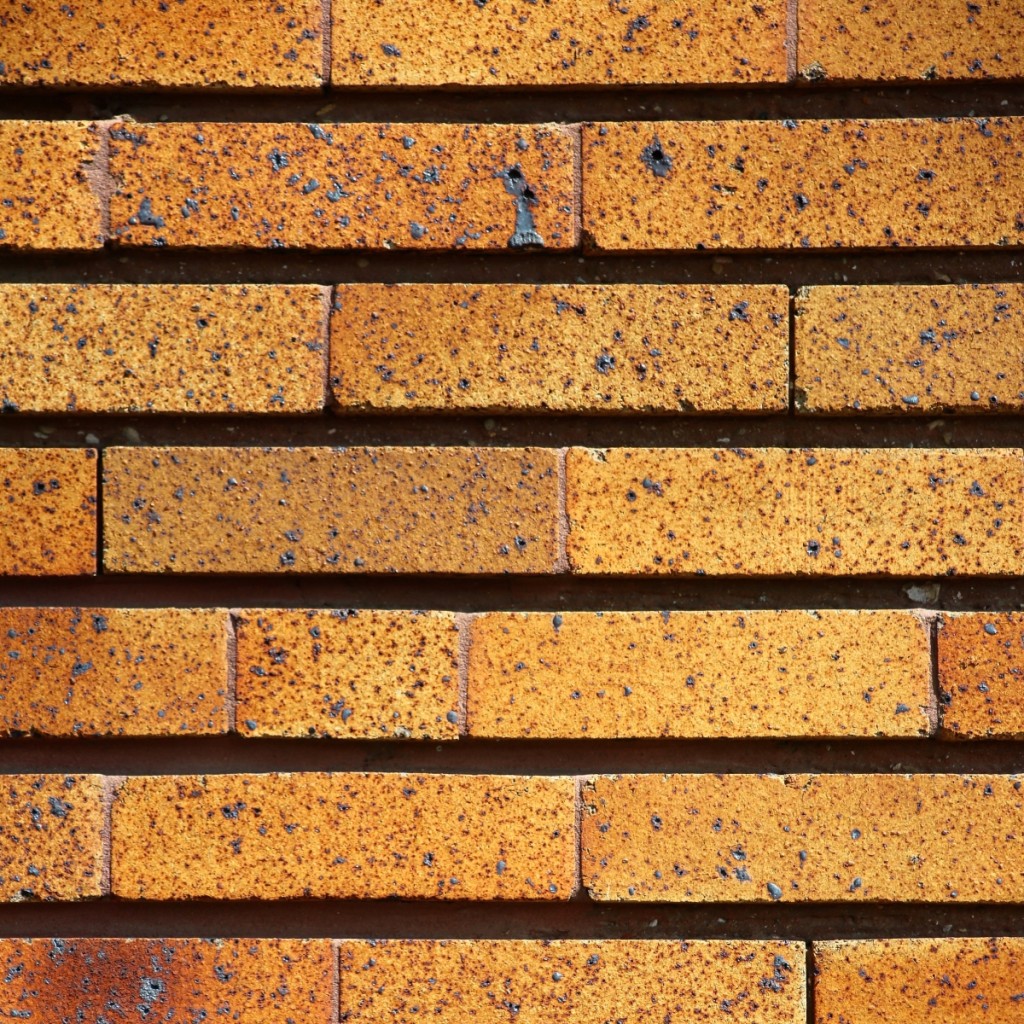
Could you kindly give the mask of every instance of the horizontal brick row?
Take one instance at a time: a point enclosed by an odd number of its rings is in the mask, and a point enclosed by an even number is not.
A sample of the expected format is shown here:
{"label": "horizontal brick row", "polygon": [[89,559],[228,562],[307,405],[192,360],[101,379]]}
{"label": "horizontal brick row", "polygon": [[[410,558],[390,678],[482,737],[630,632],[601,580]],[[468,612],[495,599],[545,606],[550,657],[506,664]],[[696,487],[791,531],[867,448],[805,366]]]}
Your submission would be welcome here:
{"label": "horizontal brick row", "polygon": [[[334,288],[333,312],[328,313],[329,289],[313,285],[0,285],[0,403],[8,413],[313,413],[330,404],[337,413],[414,411],[735,413],[788,411],[790,305],[787,288],[775,285],[535,285],[344,284]],[[795,408],[798,413],[910,413],[1019,411],[1024,405],[1024,291],[1020,284],[933,286],[825,286],[801,290],[793,319]]]}
{"label": "horizontal brick row", "polygon": [[1024,219],[1018,199],[1024,187],[1024,118],[1006,117],[854,120],[634,122],[577,125],[200,123],[0,122],[0,151],[14,155],[0,179],[0,247],[17,250],[86,250],[104,245],[224,249],[492,250],[587,247],[595,251],[726,250],[1008,246],[1024,244]]}
{"label": "horizontal brick row", "polygon": [[[87,0],[52,14],[44,6],[7,2],[0,9],[0,84],[102,87],[316,89],[330,80],[335,86],[465,86],[746,83],[787,81],[787,48],[796,47],[801,74],[808,79],[884,80],[1010,78],[1024,75],[1019,8],[1007,0],[970,5],[944,0],[926,9],[889,0],[869,5],[851,1],[800,0],[793,37],[787,34],[787,7],[779,0],[753,5],[735,0],[698,10],[653,6],[640,15],[631,7],[592,0],[522,7],[510,1],[434,0],[414,20],[397,0],[379,0],[369,5],[352,0],[301,0],[245,6],[194,2],[127,8],[107,0]],[[325,54],[324,25],[331,18],[330,53]]]}
{"label": "horizontal brick row", "polygon": [[[577,856],[581,855],[582,883],[593,901],[694,903],[715,902],[1021,903],[1024,897],[1020,850],[1024,835],[1024,783],[1019,775],[648,775],[600,776],[583,780],[582,829],[577,831],[577,782],[565,777],[309,772],[259,775],[145,776],[113,781],[94,776],[4,776],[0,812],[0,891],[4,900],[78,900],[108,894],[132,900],[367,899],[566,901],[578,889]],[[109,879],[104,866],[109,841]]]}

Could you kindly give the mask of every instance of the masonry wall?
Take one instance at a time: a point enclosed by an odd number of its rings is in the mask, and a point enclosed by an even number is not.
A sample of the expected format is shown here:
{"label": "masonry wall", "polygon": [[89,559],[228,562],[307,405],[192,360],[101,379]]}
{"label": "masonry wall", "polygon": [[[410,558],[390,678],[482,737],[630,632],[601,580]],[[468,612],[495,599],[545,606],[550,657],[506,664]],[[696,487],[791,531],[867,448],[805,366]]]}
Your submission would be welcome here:
{"label": "masonry wall", "polygon": [[0,2],[0,1013],[0,1019],[110,1021],[649,1021],[835,1022],[1024,1020],[1024,628],[1021,614],[1024,484],[1024,6],[1018,0],[625,2],[598,0],[290,0],[244,3]]}

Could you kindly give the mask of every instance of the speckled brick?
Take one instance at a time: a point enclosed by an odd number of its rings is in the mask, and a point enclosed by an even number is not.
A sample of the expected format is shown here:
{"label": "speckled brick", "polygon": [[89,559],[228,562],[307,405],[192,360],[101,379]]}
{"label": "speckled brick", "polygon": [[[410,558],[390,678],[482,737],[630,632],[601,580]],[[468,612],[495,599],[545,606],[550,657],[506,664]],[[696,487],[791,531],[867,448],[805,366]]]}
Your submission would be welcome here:
{"label": "speckled brick", "polygon": [[484,1020],[509,1016],[537,1024],[563,1024],[567,1021],[718,1021],[755,1020],[763,1024],[805,1024],[805,946],[779,941],[682,941],[613,939],[602,941],[572,940],[488,940],[456,941],[416,940],[342,941],[340,946],[341,988],[341,1019],[356,1024],[376,1024],[383,1019],[399,1024],[413,1024],[425,1017],[446,1020]]}
{"label": "speckled brick", "polygon": [[240,733],[251,736],[300,736],[372,738],[456,739],[459,734],[459,635],[454,614],[442,612],[351,610],[260,610],[243,611],[237,621],[237,722]]}
{"label": "speckled brick", "polygon": [[[101,248],[105,239],[99,184],[95,177],[100,143],[97,127],[85,121],[14,121],[0,121],[0,153],[4,158],[0,174],[0,250],[85,250]],[[0,39],[6,35],[0,24]]]}
{"label": "speckled brick", "polygon": [[437,0],[417,8],[415,18],[399,0],[378,0],[370,5],[354,0],[333,0],[332,80],[335,85],[424,87],[454,85],[489,86],[601,84],[680,84],[777,82],[786,81],[785,25],[786,7],[780,0],[752,3],[747,0],[725,0],[713,7],[689,8],[670,2],[648,4],[641,12],[625,4],[608,4],[605,0],[523,3],[512,0]]}
{"label": "speckled brick", "polygon": [[1015,903],[1024,899],[1021,845],[1024,840],[1024,784],[1019,776],[975,775],[693,775],[601,777],[585,785],[582,844],[583,883],[597,900],[701,902]]}
{"label": "speckled brick", "polygon": [[924,1021],[984,1021],[988,1024],[1018,1024],[1024,999],[1024,940],[1020,938],[992,938],[921,938],[815,942],[814,947],[814,972],[815,1024],[854,1022],[858,1024],[917,1024]]}
{"label": "speckled brick", "polygon": [[1024,190],[1024,118],[993,118],[613,123],[585,126],[583,140],[583,228],[589,244],[600,250],[742,249],[1017,246],[1024,244],[1024,215],[1019,198]]}
{"label": "speckled brick", "polygon": [[111,572],[544,573],[553,571],[558,560],[557,452],[528,448],[143,448],[107,448],[104,465],[104,565]]}
{"label": "speckled brick", "polygon": [[799,0],[799,69],[804,78],[858,81],[1019,78],[1024,74],[1024,9],[1017,0],[936,0],[920,5],[892,0],[874,0],[870,4],[857,0]]}
{"label": "speckled brick", "polygon": [[682,738],[917,736],[931,733],[931,676],[928,628],[912,613],[898,611],[796,611],[490,613],[472,619],[468,668],[468,733],[473,736],[551,738],[673,737]]}
{"label": "speckled brick", "polygon": [[165,736],[220,733],[227,731],[227,612],[217,610],[77,608],[1,608],[0,633],[5,638],[0,668],[0,734]]}
{"label": "speckled brick", "polygon": [[28,939],[0,938],[0,1019],[21,1018],[34,1022],[85,1021],[199,1022],[220,1020],[301,1024],[328,1024],[332,1021],[333,953],[329,940],[168,938],[164,939],[78,938]]}
{"label": "speckled brick", "polygon": [[124,3],[119,0],[78,0],[73,4],[30,4],[4,0],[0,4],[0,85],[173,88],[178,87],[210,87],[317,88],[323,81],[320,0],[277,0],[240,4],[222,0],[178,0],[156,3]]}
{"label": "speckled brick", "polygon": [[940,697],[942,734],[948,738],[978,739],[983,738],[1024,739],[1024,617],[1019,613],[983,613],[945,614],[938,634],[938,678]]}
{"label": "speckled brick", "polygon": [[1021,521],[1022,454],[1019,449],[728,449],[570,449],[567,462],[568,552],[573,571],[584,573],[707,575],[861,576],[872,575],[1014,575],[1019,572],[1024,526]]}
{"label": "speckled brick", "polygon": [[38,413],[114,413],[133,412],[180,413],[310,413],[324,407],[328,289],[315,286],[213,285],[33,285],[0,285],[0,399],[7,409]]}
{"label": "speckled brick", "polygon": [[1024,405],[1024,287],[1016,283],[924,286],[831,286],[806,289],[797,300],[795,321],[796,407],[799,411],[837,413],[918,413],[1019,411]]}
{"label": "speckled brick", "polygon": [[112,891],[120,897],[140,899],[367,898],[461,900],[566,900],[575,885],[574,779],[470,775],[303,773],[299,774],[154,777],[130,778],[114,797],[112,833]]}
{"label": "speckled brick", "polygon": [[103,833],[102,779],[91,775],[2,775],[0,779],[0,902],[49,901],[71,901],[100,896],[103,891]]}
{"label": "speckled brick", "polygon": [[97,567],[97,535],[96,512],[98,490],[96,452],[91,449],[29,448],[0,448],[0,576],[74,576],[95,574]]}
{"label": "speckled brick", "polygon": [[601,412],[639,411],[680,412],[785,411],[788,407],[788,290],[781,286],[523,285],[341,285],[332,315],[331,382],[335,402],[342,410],[447,410]]}
{"label": "speckled brick", "polygon": [[557,125],[396,124],[168,123],[124,126],[112,130],[111,170],[118,185],[111,199],[112,232],[122,245],[256,249],[465,249],[571,248],[577,244],[575,128]]}

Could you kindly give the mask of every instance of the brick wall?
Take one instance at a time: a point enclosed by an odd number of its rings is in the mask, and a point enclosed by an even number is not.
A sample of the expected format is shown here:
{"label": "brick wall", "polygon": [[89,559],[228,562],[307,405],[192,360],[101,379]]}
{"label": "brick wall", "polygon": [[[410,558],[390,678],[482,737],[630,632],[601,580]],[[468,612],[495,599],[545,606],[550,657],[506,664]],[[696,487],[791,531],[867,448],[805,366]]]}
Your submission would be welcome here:
{"label": "brick wall", "polygon": [[1024,627],[1021,586],[1024,541],[1024,5],[1019,1],[724,0],[714,4],[588,0],[286,0],[264,3],[0,2],[0,1018],[34,1021],[529,1021],[537,1024],[746,1020],[774,1024],[1024,1020]]}

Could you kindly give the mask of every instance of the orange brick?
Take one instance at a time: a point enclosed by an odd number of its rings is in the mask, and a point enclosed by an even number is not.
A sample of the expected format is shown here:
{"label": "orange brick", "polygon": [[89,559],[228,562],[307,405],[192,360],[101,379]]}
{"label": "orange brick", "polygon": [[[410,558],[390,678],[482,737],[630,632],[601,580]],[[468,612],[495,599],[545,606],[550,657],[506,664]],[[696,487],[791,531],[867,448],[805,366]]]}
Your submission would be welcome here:
{"label": "orange brick", "polygon": [[7,982],[0,986],[0,1018],[25,1018],[34,1021],[198,1021],[223,1019],[239,1021],[289,1021],[293,1024],[328,1024],[332,1019],[333,952],[329,940],[233,939],[121,939],[117,938],[35,939],[0,939],[0,974]]}
{"label": "orange brick", "polygon": [[1024,76],[1024,9],[1017,0],[988,0],[970,4],[960,0],[934,0],[926,5],[902,3],[897,0],[875,0],[870,5],[857,0],[799,0],[799,61],[802,75],[810,79],[867,80],[889,80],[1014,78]]}
{"label": "orange brick", "polygon": [[945,614],[938,636],[938,669],[942,709],[941,723],[943,736],[954,738],[1024,738],[1024,616],[1018,613],[998,613]]}
{"label": "orange brick", "polygon": [[102,779],[91,775],[0,775],[0,902],[67,900],[77,900],[100,896],[103,891],[102,868],[103,824]]}
{"label": "orange brick", "polygon": [[42,608],[4,608],[0,610],[0,634],[5,636],[0,672],[0,734],[34,733],[59,736],[82,735],[171,735],[217,733],[227,731],[227,614],[222,611],[175,609]]}
{"label": "orange brick", "polygon": [[839,413],[858,412],[902,412],[935,414],[947,411],[1019,411],[1024,405],[1024,286],[1009,284],[944,286],[844,286],[807,288],[796,305],[796,408],[802,411]]}
{"label": "orange brick", "polygon": [[988,1024],[1018,1024],[1024,999],[1024,940],[1017,938],[916,938],[818,942],[814,944],[815,978],[815,1024],[850,1022],[861,1024],[917,1024],[922,1021],[960,1021],[983,1020]]}
{"label": "orange brick", "polygon": [[997,575],[1018,573],[1024,536],[1018,500],[1022,484],[1021,452],[1017,449],[931,450],[911,449],[652,449],[570,450],[567,464],[568,554],[576,572],[696,575]]}
{"label": "orange brick", "polygon": [[1024,217],[1019,200],[1024,188],[1024,118],[918,119],[617,123],[585,126],[583,141],[583,227],[591,245],[600,250],[697,249],[758,249],[923,246],[987,246],[1024,244]]}
{"label": "orange brick", "polygon": [[575,193],[575,128],[556,125],[538,126],[437,124],[373,125],[369,124],[163,123],[121,126],[133,136],[125,143],[112,131],[111,170],[118,185],[110,201],[113,232],[123,245],[237,248],[494,249],[529,247],[570,248],[577,244]]}
{"label": "orange brick", "polygon": [[459,638],[454,614],[444,612],[275,610],[250,610],[237,619],[237,720],[240,733],[252,736],[318,736],[368,738],[456,739],[459,734]]}
{"label": "orange brick", "polygon": [[698,775],[602,777],[585,786],[582,844],[583,882],[597,900],[689,902],[792,902],[933,903],[972,902],[1011,903],[1024,900],[1024,873],[1020,866],[1020,838],[1024,833],[1024,784],[1018,776],[974,775]]}
{"label": "orange brick", "polygon": [[202,412],[299,413],[319,411],[324,405],[328,290],[317,286],[95,285],[0,285],[0,331],[10,340],[0,353],[0,398],[8,408],[40,413]]}
{"label": "orange brick", "polygon": [[530,448],[154,448],[108,448],[105,453],[105,566],[112,572],[370,572],[541,573],[553,571],[558,555],[556,451]]}
{"label": "orange brick", "polygon": [[[99,142],[96,126],[84,121],[15,121],[0,121],[0,151],[4,156],[3,170],[0,174],[0,250],[84,250],[100,248],[105,240],[99,188],[93,186],[92,176],[98,156]],[[0,24],[0,39],[6,36]]]}
{"label": "orange brick", "polygon": [[491,613],[473,619],[470,629],[468,711],[468,734],[489,737],[573,738],[666,737],[690,738],[786,736],[826,738],[848,736],[914,736],[930,734],[931,677],[928,629],[914,614],[900,611],[796,611],[732,612]]}
{"label": "orange brick", "polygon": [[332,80],[335,85],[393,85],[423,87],[453,85],[494,86],[627,83],[643,84],[781,82],[787,79],[785,44],[786,5],[779,0],[753,5],[745,0],[725,0],[713,7],[687,8],[671,3],[648,5],[641,14],[629,6],[598,0],[536,4],[519,0],[436,0],[419,8],[414,19],[398,0],[378,0],[370,5],[355,0],[333,0]]}
{"label": "orange brick", "polygon": [[755,1020],[764,1024],[803,1024],[805,1018],[804,944],[773,941],[554,940],[544,941],[345,940],[341,944],[341,1019],[357,1024],[387,1020],[399,1024],[414,1024],[424,1015],[435,1019],[484,1020],[507,1015],[536,1024],[626,1020],[646,1024],[666,1020]]}
{"label": "orange brick", "polygon": [[97,484],[96,451],[91,449],[25,448],[1,448],[0,453],[0,576],[41,575],[63,576],[92,575],[96,572],[97,527],[96,522]]}
{"label": "orange brick", "polygon": [[788,291],[781,286],[540,285],[404,285],[340,285],[332,318],[331,379],[335,402],[343,409],[408,409],[611,412],[626,410],[669,412],[785,411],[788,407]]}
{"label": "orange brick", "polygon": [[568,900],[575,883],[574,780],[567,778],[523,778],[515,776],[309,773],[301,774],[152,777],[132,778],[122,785],[114,801],[112,832],[112,891],[119,896],[138,899],[429,898],[444,900]]}

